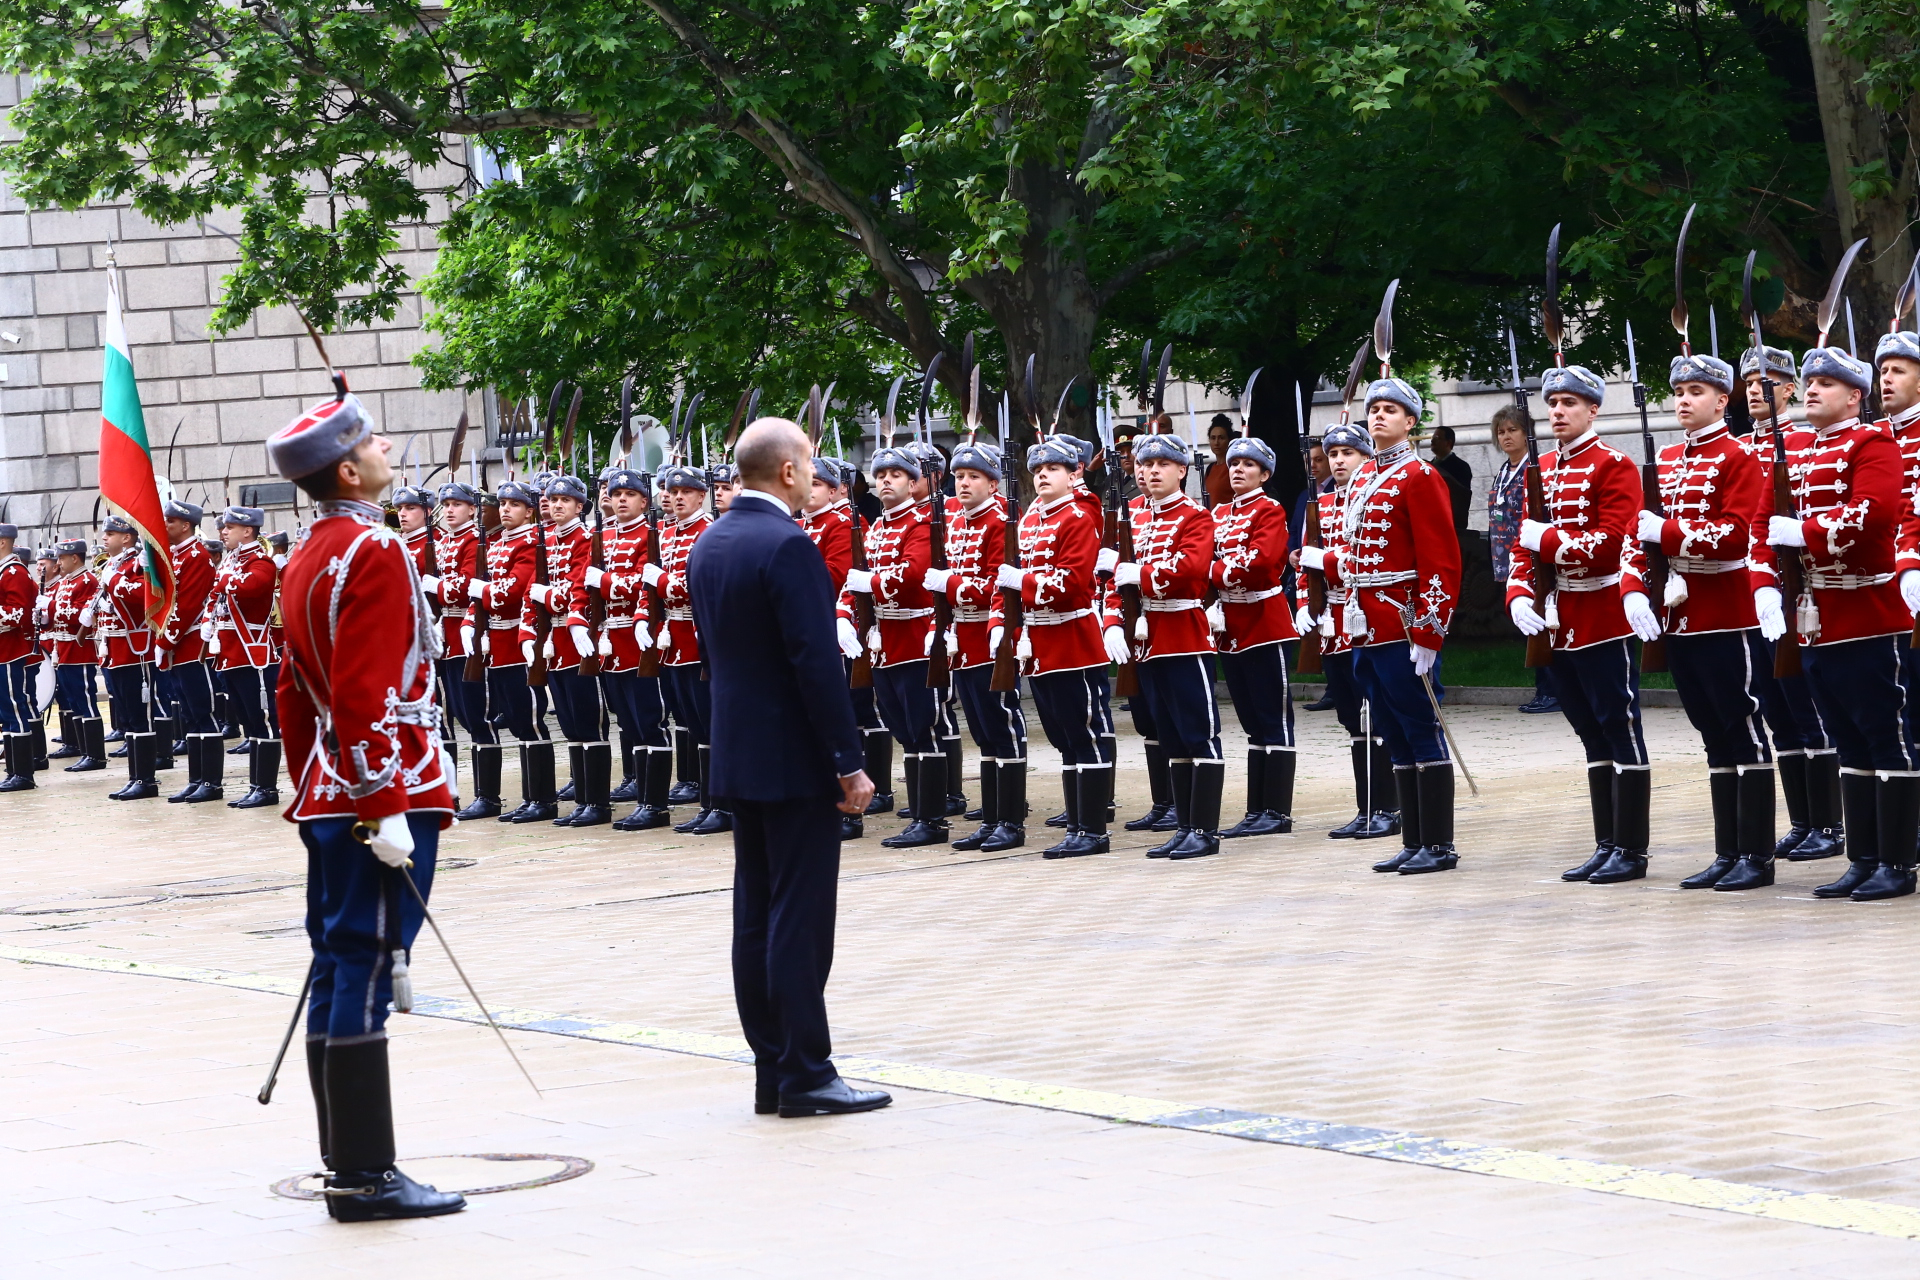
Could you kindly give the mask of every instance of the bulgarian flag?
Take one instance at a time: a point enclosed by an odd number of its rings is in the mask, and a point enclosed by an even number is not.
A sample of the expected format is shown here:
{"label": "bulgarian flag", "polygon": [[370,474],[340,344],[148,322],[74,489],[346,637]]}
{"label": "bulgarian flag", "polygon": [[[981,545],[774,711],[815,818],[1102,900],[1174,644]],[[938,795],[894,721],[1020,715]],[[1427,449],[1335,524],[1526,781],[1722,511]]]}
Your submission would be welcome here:
{"label": "bulgarian flag", "polygon": [[98,483],[105,504],[132,524],[143,540],[142,561],[147,581],[146,617],[150,626],[161,627],[174,609],[175,586],[160,496],[121,312],[116,268],[108,267],[108,295],[104,326],[104,358]]}

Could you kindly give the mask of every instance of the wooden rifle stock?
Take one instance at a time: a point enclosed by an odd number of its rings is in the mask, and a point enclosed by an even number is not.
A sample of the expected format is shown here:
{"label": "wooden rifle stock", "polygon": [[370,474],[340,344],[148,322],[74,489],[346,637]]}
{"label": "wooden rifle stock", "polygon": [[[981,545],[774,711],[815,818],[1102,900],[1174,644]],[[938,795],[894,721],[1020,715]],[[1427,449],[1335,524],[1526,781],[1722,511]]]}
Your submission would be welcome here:
{"label": "wooden rifle stock", "polygon": [[[952,624],[951,597],[943,591],[932,593],[933,625],[926,685],[930,688],[949,688],[951,681],[947,636]],[[949,568],[946,551],[946,512],[945,497],[936,484],[931,486],[930,561],[932,567],[944,570]]]}
{"label": "wooden rifle stock", "polygon": [[[1302,636],[1297,666],[1298,673],[1313,674],[1323,672],[1322,643],[1319,621],[1328,609],[1324,571],[1306,568],[1304,575],[1309,611],[1315,624]],[[1311,481],[1311,473],[1303,526],[1303,544],[1318,548],[1324,545],[1319,519],[1318,485]]]}
{"label": "wooden rifle stock", "polygon": [[[1641,470],[1644,508],[1664,518],[1665,514],[1659,486],[1657,452],[1648,423],[1645,387],[1636,382],[1633,389],[1642,424],[1644,459]],[[1642,543],[1648,564],[1645,580],[1649,602],[1656,612],[1663,608],[1666,585],[1670,571],[1668,560],[1658,541]],[[1641,667],[1642,672],[1662,672],[1668,669],[1663,638],[1642,644]]]}
{"label": "wooden rifle stock", "polygon": [[[1780,546],[1776,550],[1780,568],[1782,588],[1782,610],[1787,630],[1776,643],[1774,674],[1778,678],[1801,675],[1803,669],[1797,630],[1797,614],[1798,602],[1805,589],[1801,548]],[[1784,430],[1776,412],[1773,416],[1774,456],[1772,475],[1774,514],[1798,519],[1797,507],[1793,498]],[[1763,376],[1770,399],[1772,394],[1771,381]]]}
{"label": "wooden rifle stock", "polygon": [[[1523,426],[1528,444],[1528,468],[1526,474],[1528,518],[1540,523],[1552,523],[1546,508],[1537,435],[1524,387],[1515,391],[1516,402],[1522,410]],[[1547,610],[1549,597],[1556,588],[1557,578],[1553,566],[1542,556],[1536,553],[1532,557],[1531,583],[1535,600],[1544,616]],[[1552,661],[1552,638],[1550,628],[1527,638],[1525,665],[1529,670],[1549,666]]]}
{"label": "wooden rifle stock", "polygon": [[[666,640],[666,619],[664,602],[659,591],[645,585],[644,577],[639,588],[646,601],[647,624],[653,643],[641,652],[635,673],[644,677],[657,677],[662,663],[662,653]],[[657,507],[653,507],[649,497],[646,563],[658,566],[660,558],[660,545]]]}
{"label": "wooden rifle stock", "polygon": [[[547,682],[547,661],[544,650],[551,630],[551,615],[547,607],[537,602],[532,602],[535,635],[533,656],[528,668],[528,683],[530,687],[544,687]],[[536,506],[533,518],[536,540],[535,584],[550,586],[547,559],[547,544],[542,515]]]}
{"label": "wooden rifle stock", "polygon": [[[1121,562],[1131,562],[1134,555],[1130,515],[1119,499],[1118,478],[1110,473],[1103,546],[1116,552]],[[1123,586],[1118,589],[1121,605],[1121,628],[1130,653],[1138,621],[1141,614],[1138,586]],[[1116,667],[1115,692],[1124,697],[1137,696],[1140,691],[1137,662],[1129,661]],[[1093,603],[1097,618],[1099,611],[1098,598]]]}
{"label": "wooden rifle stock", "polygon": [[[426,574],[436,578],[440,577],[437,554],[436,541],[437,531],[430,516],[426,526]],[[436,620],[440,618],[443,606],[437,594],[429,598],[430,608]]]}
{"label": "wooden rifle stock", "polygon": [[[600,674],[601,666],[597,648],[598,638],[605,625],[605,607],[603,590],[588,589],[586,593],[586,613],[590,642],[589,650],[580,656],[579,674],[586,677],[596,677]],[[589,564],[596,569],[604,570],[604,512],[599,509],[596,494],[596,509],[594,526],[590,541],[590,553]]]}
{"label": "wooden rifle stock", "polygon": [[[1016,691],[1018,685],[1019,665],[1015,635],[1024,624],[1023,602],[1020,591],[1002,588],[1001,592],[1002,610],[1002,640],[994,655],[994,666],[989,685],[991,693]],[[1021,515],[1018,502],[1010,498],[1007,504],[1007,518],[1004,532],[1003,563],[1017,567],[1021,563],[1018,532]]]}
{"label": "wooden rifle stock", "polygon": [[[868,647],[868,637],[875,625],[871,593],[853,592],[852,597],[859,648],[858,655],[850,661],[849,687],[859,689],[872,687],[871,653]],[[851,562],[854,569],[865,571],[869,567],[864,545],[865,527],[856,507],[852,512],[851,549]]]}
{"label": "wooden rifle stock", "polygon": [[[489,612],[484,597],[477,599],[469,598],[467,605],[467,621],[473,637],[463,674],[464,680],[469,683],[483,683],[486,678],[486,666],[482,646],[488,639]],[[488,528],[484,518],[484,507],[477,507],[474,519],[476,550],[475,578],[484,583],[491,581],[488,559]]]}

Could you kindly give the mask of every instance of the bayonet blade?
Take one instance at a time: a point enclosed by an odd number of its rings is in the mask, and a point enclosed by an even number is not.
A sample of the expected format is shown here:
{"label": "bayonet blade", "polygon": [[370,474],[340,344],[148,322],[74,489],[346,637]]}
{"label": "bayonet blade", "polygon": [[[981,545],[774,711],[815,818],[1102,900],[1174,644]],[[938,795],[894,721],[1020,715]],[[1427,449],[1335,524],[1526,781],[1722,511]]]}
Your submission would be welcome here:
{"label": "bayonet blade", "polygon": [[1837,317],[1849,274],[1855,262],[1868,242],[1863,238],[1854,242],[1844,255],[1831,280],[1828,289],[1817,310],[1817,326],[1819,333],[1819,346],[1828,346],[1828,335]]}
{"label": "bayonet blade", "polygon": [[1858,348],[1852,304],[1850,297],[1845,303],[1848,337],[1848,353],[1858,359]]}
{"label": "bayonet blade", "polygon": [[1520,391],[1524,385],[1518,360],[1516,337],[1513,329],[1510,325],[1507,330],[1507,344],[1509,348],[1510,368],[1512,383],[1512,389],[1516,392]]}
{"label": "bayonet blade", "polygon": [[1697,203],[1690,206],[1679,232],[1676,244],[1674,262],[1674,305],[1670,315],[1670,320],[1681,341],[1683,353],[1690,354],[1688,311],[1684,293],[1684,265],[1686,245],[1692,219],[1697,209]]}
{"label": "bayonet blade", "polygon": [[619,405],[619,427],[613,451],[609,458],[610,465],[616,456],[624,463],[630,454],[633,436],[631,424],[632,418],[632,402],[634,379],[631,373],[623,379]]}
{"label": "bayonet blade", "polygon": [[[1296,378],[1293,389],[1296,409],[1296,419],[1304,453],[1309,449],[1311,440],[1308,417],[1304,403],[1301,381]],[[1243,407],[1243,434],[1250,434],[1244,429],[1250,422],[1250,416]]]}
{"label": "bayonet blade", "polygon": [[1629,358],[1630,371],[1630,382],[1634,385],[1638,385],[1640,381],[1637,368],[1637,355],[1635,341],[1631,321],[1627,320],[1625,324],[1625,332]]}
{"label": "bayonet blade", "polygon": [[1556,224],[1550,234],[1546,255],[1546,286],[1542,304],[1543,331],[1554,348],[1557,362],[1564,363],[1562,355],[1564,343],[1564,322],[1558,299],[1559,288],[1558,267],[1560,224]]}
{"label": "bayonet blade", "polygon": [[1717,323],[1717,310],[1710,301],[1709,306],[1710,352],[1715,358],[1719,357]]}
{"label": "bayonet blade", "polygon": [[676,445],[684,439],[684,434],[682,428],[682,405],[684,394],[684,385],[676,387],[669,427],[669,442]]}
{"label": "bayonet blade", "polygon": [[[1035,374],[1036,355],[1030,353],[1026,362],[1025,369],[1024,385],[1026,408],[1030,423],[1038,429],[1040,422],[1040,413]],[[1003,422],[1001,435],[1003,447],[1006,441],[1006,428]]]}
{"label": "bayonet blade", "polygon": [[1254,388],[1258,378],[1263,371],[1263,367],[1255,369],[1244,385],[1240,401],[1240,407],[1243,419],[1242,432],[1243,436],[1249,434],[1250,419]]}
{"label": "bayonet blade", "polygon": [[1154,415],[1158,416],[1164,413],[1164,394],[1169,371],[1172,349],[1171,344],[1166,344],[1162,349],[1155,384],[1152,407]]}
{"label": "bayonet blade", "polygon": [[1374,350],[1384,370],[1390,367],[1393,342],[1393,310],[1399,282],[1397,277],[1387,287],[1374,325],[1372,339]]}

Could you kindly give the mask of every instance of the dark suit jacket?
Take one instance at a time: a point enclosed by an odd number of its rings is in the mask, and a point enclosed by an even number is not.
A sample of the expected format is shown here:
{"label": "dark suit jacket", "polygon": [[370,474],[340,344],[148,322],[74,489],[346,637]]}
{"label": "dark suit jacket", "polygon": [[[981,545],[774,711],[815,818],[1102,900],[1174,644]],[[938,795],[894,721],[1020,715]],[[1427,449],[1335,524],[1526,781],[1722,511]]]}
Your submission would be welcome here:
{"label": "dark suit jacket", "polygon": [[836,633],[834,591],[817,547],[793,520],[763,500],[743,496],[695,542],[688,564],[689,593],[711,682],[712,720],[711,790],[715,795],[749,802],[841,797],[838,778],[864,768],[862,743],[854,718]]}

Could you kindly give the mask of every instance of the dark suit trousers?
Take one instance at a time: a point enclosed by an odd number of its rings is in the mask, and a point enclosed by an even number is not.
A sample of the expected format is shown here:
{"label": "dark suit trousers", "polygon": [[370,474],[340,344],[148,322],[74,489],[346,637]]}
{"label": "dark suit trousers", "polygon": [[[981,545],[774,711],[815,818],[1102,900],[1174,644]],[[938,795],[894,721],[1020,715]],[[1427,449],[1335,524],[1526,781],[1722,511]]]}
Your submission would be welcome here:
{"label": "dark suit trousers", "polygon": [[774,801],[734,801],[735,888],[732,962],[737,1008],[761,1078],[773,1074],[782,1093],[795,1093],[822,1087],[835,1079],[824,993],[833,957],[840,845],[840,815],[833,800],[823,798]]}

